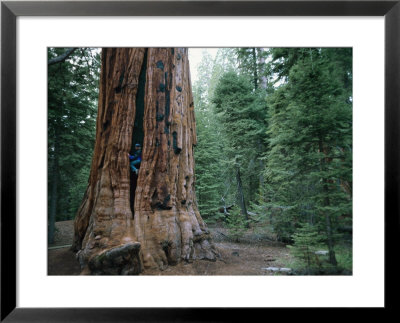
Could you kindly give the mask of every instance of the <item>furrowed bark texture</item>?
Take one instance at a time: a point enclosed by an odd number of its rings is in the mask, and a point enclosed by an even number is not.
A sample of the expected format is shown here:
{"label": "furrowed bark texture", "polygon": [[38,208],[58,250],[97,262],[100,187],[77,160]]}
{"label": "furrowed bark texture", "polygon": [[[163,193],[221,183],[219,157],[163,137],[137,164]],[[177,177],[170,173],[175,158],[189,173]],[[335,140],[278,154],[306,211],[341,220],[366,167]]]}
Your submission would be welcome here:
{"label": "furrowed bark texture", "polygon": [[[119,48],[115,49],[103,49],[101,78],[95,147],[88,187],[75,221],[75,236],[72,248],[77,252],[84,273],[99,274],[137,274],[144,268],[163,268],[169,264],[175,264],[182,260],[204,259],[215,260],[217,254],[211,242],[207,228],[199,213],[195,197],[193,148],[196,143],[196,133],[187,48]],[[138,177],[132,185],[130,172],[128,154],[139,138],[142,138],[142,160]],[[144,103],[141,98],[140,91],[144,91]]]}

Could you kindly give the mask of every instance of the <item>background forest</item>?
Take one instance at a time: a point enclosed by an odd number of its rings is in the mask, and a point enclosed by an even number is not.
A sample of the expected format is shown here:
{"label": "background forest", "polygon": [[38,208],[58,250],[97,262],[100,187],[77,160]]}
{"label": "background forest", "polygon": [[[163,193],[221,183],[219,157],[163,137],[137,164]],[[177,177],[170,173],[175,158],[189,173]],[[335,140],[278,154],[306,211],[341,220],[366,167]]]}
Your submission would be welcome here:
{"label": "background forest", "polygon": [[[352,48],[220,48],[215,57],[204,51],[193,86],[198,142],[195,150],[196,192],[201,215],[208,225],[228,228],[230,237],[237,241],[249,231],[272,240],[284,242],[299,263],[291,265],[302,267],[309,273],[315,271],[328,273],[341,268],[351,272],[352,266]],[[87,48],[74,50],[62,61],[55,60],[68,51],[64,48],[48,48],[48,176],[49,244],[54,237],[54,222],[74,219],[87,185],[94,143],[100,64],[100,50]],[[326,250],[320,258],[320,250]]]}

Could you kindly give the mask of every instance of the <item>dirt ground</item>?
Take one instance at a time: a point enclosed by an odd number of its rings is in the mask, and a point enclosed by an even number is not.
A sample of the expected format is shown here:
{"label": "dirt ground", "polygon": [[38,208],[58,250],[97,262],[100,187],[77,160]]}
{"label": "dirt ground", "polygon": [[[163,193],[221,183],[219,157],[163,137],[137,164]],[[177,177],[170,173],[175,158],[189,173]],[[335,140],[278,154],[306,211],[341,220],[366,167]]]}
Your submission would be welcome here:
{"label": "dirt ground", "polygon": [[[155,270],[147,270],[141,273],[141,275],[276,275],[276,273],[266,270],[267,267],[285,267],[282,261],[290,257],[288,249],[282,244],[269,240],[262,236],[254,234],[254,232],[247,232],[240,242],[233,242],[228,238],[229,234],[228,230],[220,227],[216,228],[209,227],[215,245],[220,254],[220,259],[214,262],[206,261],[195,261],[192,263],[181,263],[175,266],[170,266],[163,271]],[[73,237],[73,221],[56,222],[56,228],[55,243],[49,246],[48,255],[48,275],[80,275],[80,267],[73,252],[68,249]]]}

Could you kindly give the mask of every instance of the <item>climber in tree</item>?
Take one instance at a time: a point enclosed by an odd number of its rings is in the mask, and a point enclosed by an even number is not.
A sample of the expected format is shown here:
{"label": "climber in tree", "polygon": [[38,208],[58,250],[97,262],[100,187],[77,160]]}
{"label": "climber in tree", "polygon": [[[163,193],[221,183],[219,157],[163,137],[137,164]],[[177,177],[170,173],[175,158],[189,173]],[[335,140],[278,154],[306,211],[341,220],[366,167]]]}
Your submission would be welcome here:
{"label": "climber in tree", "polygon": [[138,142],[136,145],[135,143],[135,151],[134,155],[131,155],[128,153],[129,158],[131,162],[130,161],[130,166],[133,172],[136,172],[134,173],[138,174],[138,168],[135,167],[138,166],[139,166],[141,162],[141,146]]}

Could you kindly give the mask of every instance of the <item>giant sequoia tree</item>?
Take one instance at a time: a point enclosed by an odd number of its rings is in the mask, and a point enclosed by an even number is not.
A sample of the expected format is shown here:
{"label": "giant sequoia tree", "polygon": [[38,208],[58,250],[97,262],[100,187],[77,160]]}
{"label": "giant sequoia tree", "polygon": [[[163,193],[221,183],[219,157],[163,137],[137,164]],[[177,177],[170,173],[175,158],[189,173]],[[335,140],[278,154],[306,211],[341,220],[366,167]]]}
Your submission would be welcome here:
{"label": "giant sequoia tree", "polygon": [[[170,264],[175,264],[182,260],[204,259],[215,260],[217,254],[210,240],[209,232],[198,211],[194,187],[194,167],[193,148],[197,142],[187,48],[107,48],[102,50],[102,61],[95,146],[88,186],[75,220],[75,235],[72,248],[76,251],[84,273],[99,274],[137,274],[144,268],[163,268]],[[130,173],[128,154],[137,142],[143,146],[142,161],[138,176]]]}

